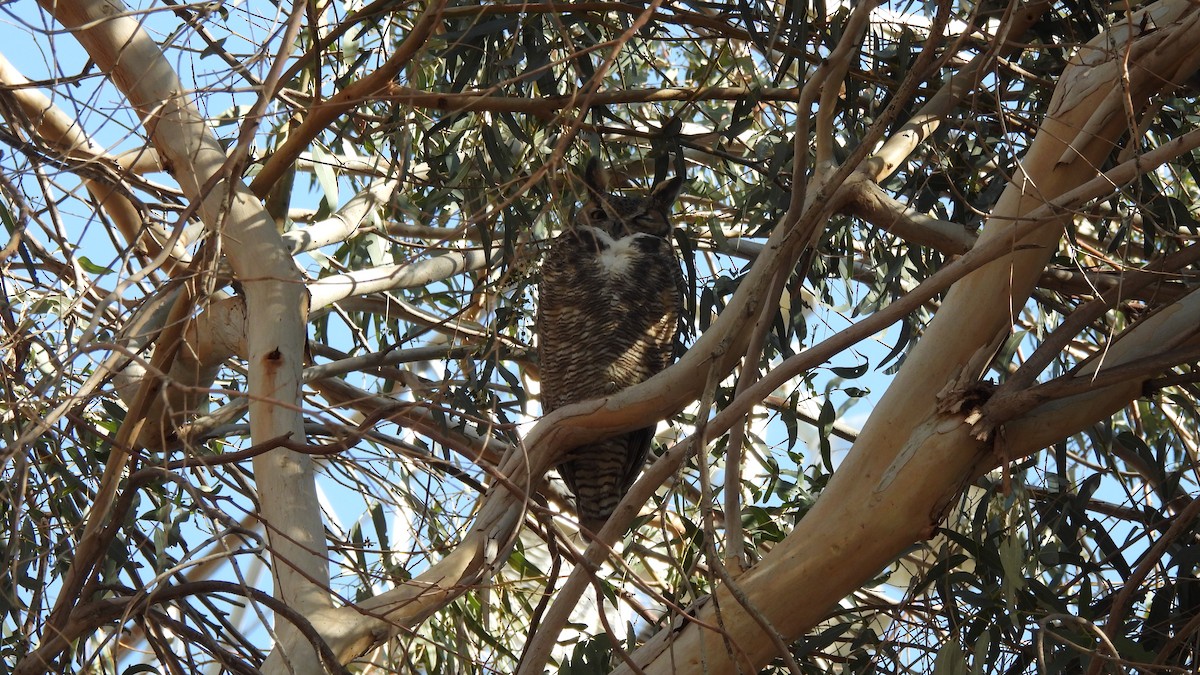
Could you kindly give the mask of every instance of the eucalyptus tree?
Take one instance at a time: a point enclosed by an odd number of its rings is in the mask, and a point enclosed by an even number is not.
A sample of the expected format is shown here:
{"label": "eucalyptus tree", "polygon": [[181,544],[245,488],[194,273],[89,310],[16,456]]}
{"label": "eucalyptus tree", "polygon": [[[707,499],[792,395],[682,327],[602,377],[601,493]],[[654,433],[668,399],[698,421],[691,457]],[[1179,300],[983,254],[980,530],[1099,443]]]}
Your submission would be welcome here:
{"label": "eucalyptus tree", "polygon": [[[329,671],[668,672],[1191,672],[1199,666],[1197,350],[1196,71],[1200,64],[1200,6],[1181,0],[1122,6],[1090,3],[932,4],[717,2],[176,4],[22,0],[6,5],[0,64],[0,213],[10,238],[0,255],[3,343],[3,662],[10,671],[321,672]],[[541,415],[534,324],[539,257],[582,197],[577,168],[599,156],[631,193],[679,171],[690,176],[675,217],[689,301],[678,363],[641,385]],[[654,458],[600,533],[582,539],[553,466],[571,446],[659,423]]]}

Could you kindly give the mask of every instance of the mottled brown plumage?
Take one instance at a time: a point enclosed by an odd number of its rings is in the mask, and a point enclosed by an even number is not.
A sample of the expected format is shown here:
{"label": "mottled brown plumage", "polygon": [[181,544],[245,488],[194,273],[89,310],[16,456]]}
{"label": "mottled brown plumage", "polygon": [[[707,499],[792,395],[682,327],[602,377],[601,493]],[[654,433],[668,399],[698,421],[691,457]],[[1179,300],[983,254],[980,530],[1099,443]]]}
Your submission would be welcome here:
{"label": "mottled brown plumage", "polygon": [[[582,206],[570,228],[555,239],[542,265],[537,322],[543,411],[548,413],[564,405],[605,396],[646,380],[671,364],[684,291],[678,260],[671,241],[670,210],[683,182],[682,176],[656,184],[644,199],[609,195],[603,173],[593,160],[584,172],[590,200]],[[571,450],[557,468],[575,497],[580,523],[595,532],[603,525],[640,471],[655,431],[653,425]]]}

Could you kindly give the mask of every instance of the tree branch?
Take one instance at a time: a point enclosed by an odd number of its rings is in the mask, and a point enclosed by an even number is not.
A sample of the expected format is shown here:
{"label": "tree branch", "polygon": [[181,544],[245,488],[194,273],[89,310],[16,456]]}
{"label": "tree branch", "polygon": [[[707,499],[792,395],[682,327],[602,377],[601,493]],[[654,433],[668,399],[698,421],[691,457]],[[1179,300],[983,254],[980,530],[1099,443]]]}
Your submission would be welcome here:
{"label": "tree branch", "polygon": [[299,128],[292,130],[283,144],[273,152],[259,173],[250,184],[251,191],[261,197],[266,195],[274,184],[316,136],[325,130],[334,119],[375,96],[389,85],[420,50],[426,48],[428,38],[439,22],[446,0],[429,0],[409,34],[385,63],[368,75],[347,86],[327,101],[310,106],[305,119]]}

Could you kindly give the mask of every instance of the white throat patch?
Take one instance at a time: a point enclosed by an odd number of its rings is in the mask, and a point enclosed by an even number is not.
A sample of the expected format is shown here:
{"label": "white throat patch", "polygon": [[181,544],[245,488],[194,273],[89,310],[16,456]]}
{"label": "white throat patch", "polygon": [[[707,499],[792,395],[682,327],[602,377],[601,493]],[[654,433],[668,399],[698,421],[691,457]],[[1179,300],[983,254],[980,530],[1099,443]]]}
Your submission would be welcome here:
{"label": "white throat patch", "polygon": [[602,269],[611,277],[628,275],[633,261],[638,252],[634,242],[638,237],[653,236],[645,233],[637,233],[615,240],[611,236],[599,229],[594,229],[597,239],[601,244],[602,249],[597,258]]}

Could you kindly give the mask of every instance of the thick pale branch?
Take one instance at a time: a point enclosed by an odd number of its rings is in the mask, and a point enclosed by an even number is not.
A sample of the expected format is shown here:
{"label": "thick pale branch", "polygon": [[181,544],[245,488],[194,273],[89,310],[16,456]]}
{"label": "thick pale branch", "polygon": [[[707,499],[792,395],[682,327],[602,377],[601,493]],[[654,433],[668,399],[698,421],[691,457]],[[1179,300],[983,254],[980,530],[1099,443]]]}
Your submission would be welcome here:
{"label": "thick pale branch", "polygon": [[852,196],[847,203],[847,211],[914,244],[932,247],[946,254],[958,255],[967,252],[976,241],[976,236],[961,225],[938,219],[910,208],[887,195],[876,183],[870,180],[859,180],[854,183]]}
{"label": "thick pale branch", "polygon": [[476,250],[459,253],[449,253],[409,264],[388,265],[325,277],[310,285],[312,308],[318,309],[354,295],[361,295],[421,286],[469,271],[486,268],[490,257],[483,251]]}
{"label": "thick pale branch", "polygon": [[[1020,457],[1037,451],[1115,412],[1143,394],[1144,384],[1158,373],[1151,371],[1136,373],[1118,383],[1096,388],[1073,396],[1051,400],[1018,417],[1003,424],[1006,456]],[[1200,292],[1194,292],[1182,300],[1157,312],[1133,327],[1102,354],[1103,358],[1096,358],[1084,366],[1073,379],[1085,381],[1089,375],[1144,359],[1160,357],[1171,349],[1194,339],[1200,320]],[[1162,365],[1164,369],[1176,362],[1168,357]]]}
{"label": "thick pale branch", "polygon": [[[26,127],[30,133],[36,134],[42,142],[61,153],[63,157],[86,166],[89,170],[80,172],[80,178],[88,191],[109,216],[127,242],[141,249],[151,257],[161,256],[154,264],[175,275],[190,261],[190,255],[180,241],[169,241],[169,255],[162,255],[161,243],[146,235],[147,230],[142,214],[125,195],[126,189],[118,183],[118,176],[122,168],[118,160],[111,156],[83,132],[82,127],[39,91],[0,54],[0,84],[19,109],[21,119],[9,119],[10,124],[15,127]],[[111,176],[110,180],[99,179],[95,176]]]}
{"label": "thick pale branch", "polygon": [[[153,40],[142,29],[137,17],[115,0],[45,1],[41,5],[73,33],[96,63],[124,93],[145,124],[153,144],[211,233],[220,235],[228,242],[223,248],[245,292],[247,314],[251,317],[248,339],[251,436],[254,443],[280,437],[303,438],[303,427],[298,405],[305,333],[306,298],[301,278],[270,216],[240,180],[227,174],[225,153],[202,117],[186,97],[185,89]],[[278,592],[285,603],[304,614],[330,605],[324,533],[310,457],[278,449],[254,458],[263,518],[269,523]],[[280,643],[303,674],[321,670],[306,639],[295,631],[279,626]]]}
{"label": "thick pale branch", "polygon": [[379,180],[361,192],[340,208],[330,217],[305,227],[292,229],[283,234],[283,239],[293,254],[341,243],[358,230],[371,214],[378,214],[399,187],[399,182],[395,180]]}
{"label": "thick pale branch", "polygon": [[1009,13],[989,48],[976,56],[963,68],[951,76],[938,92],[865,163],[864,169],[874,182],[878,183],[892,174],[913,151],[937,129],[945,118],[954,110],[965,96],[977,86],[981,78],[988,73],[998,57],[1005,56],[1019,49],[1019,45],[1008,40],[1009,36],[1021,36],[1036,22],[1050,4],[1044,0],[1034,0]]}
{"label": "thick pale branch", "polygon": [[[168,446],[178,424],[208,396],[207,388],[212,384],[221,365],[233,354],[246,354],[246,327],[245,304],[238,297],[227,297],[210,304],[192,320],[183,321],[176,332],[182,341],[182,346],[171,360],[166,374],[169,384],[144,413],[144,426],[136,443],[146,448],[159,449]],[[157,341],[161,347],[165,328],[169,323],[167,314],[180,296],[181,288],[173,288],[147,299],[121,335],[121,342],[131,352],[141,351],[150,342]],[[144,380],[152,376],[138,361],[132,361],[114,374],[114,388],[125,402],[131,405]]]}
{"label": "thick pale branch", "polygon": [[[208,304],[187,326],[184,333],[185,344],[172,363],[168,374],[171,384],[147,414],[147,424],[139,438],[146,447],[160,447],[174,436],[174,431],[205,397],[221,365],[232,356],[248,357],[246,305],[240,297],[224,297]],[[342,241],[359,228],[369,215],[377,211],[394,189],[394,181],[380,181],[352,199],[329,218],[308,228],[290,231],[284,235],[284,242],[293,253]],[[178,291],[170,291],[147,300],[124,334],[130,349],[141,349],[162,329],[163,313]],[[131,363],[116,375],[117,392],[127,401],[131,400],[145,372],[137,363]]]}
{"label": "thick pale branch", "polygon": [[[815,132],[814,136],[815,164],[819,172],[833,163],[833,143],[835,136],[833,125],[839,94],[850,66],[862,44],[862,36],[868,27],[871,12],[878,2],[869,1],[858,4],[854,9],[847,23],[841,39],[821,69],[822,78],[820,98],[815,117]],[[799,115],[806,115],[808,111],[800,110]]]}
{"label": "thick pale branch", "polygon": [[[976,235],[957,223],[941,220],[914,210],[888,195],[874,182],[858,173],[845,187],[849,194],[845,211],[913,244],[931,247],[948,255],[960,255],[972,248],[977,240]],[[1047,269],[1042,274],[1037,286],[1075,295],[1112,294],[1113,298],[1154,300],[1156,304],[1177,300],[1187,293],[1187,287],[1160,274],[1146,280],[1153,283],[1131,283],[1131,277],[1125,273],[1087,272],[1063,269]],[[1141,172],[1182,156],[1200,146],[1200,137],[1193,130],[1107,172],[1108,185],[1124,185]],[[1071,199],[1069,207],[1063,199],[1054,201],[1064,208],[1076,209],[1083,204],[1079,199]],[[746,255],[755,255],[751,242],[736,242]],[[1154,265],[1152,269],[1174,271],[1180,267]]]}
{"label": "thick pale branch", "polygon": [[[1037,349],[994,393],[982,409],[980,425],[985,428],[993,427],[1029,409],[1032,405],[1022,402],[1027,390],[1042,372],[1079,332],[1114,306],[1122,298],[1158,281],[1164,273],[1171,273],[1200,260],[1200,245],[1192,245],[1143,270],[1128,273],[1122,284],[1104,291],[1100,296],[1074,311],[1039,345]],[[1199,141],[1200,132],[1193,132]]]}

